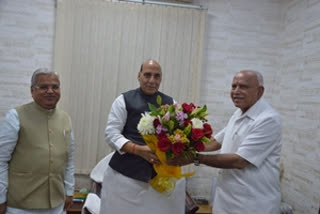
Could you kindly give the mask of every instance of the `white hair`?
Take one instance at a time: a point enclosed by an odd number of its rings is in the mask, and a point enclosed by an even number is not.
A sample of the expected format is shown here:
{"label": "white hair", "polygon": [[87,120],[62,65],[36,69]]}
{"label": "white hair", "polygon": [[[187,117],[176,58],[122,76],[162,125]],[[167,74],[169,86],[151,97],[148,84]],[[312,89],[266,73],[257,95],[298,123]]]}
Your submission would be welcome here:
{"label": "white hair", "polygon": [[31,87],[32,87],[36,84],[37,78],[37,76],[42,74],[47,75],[55,75],[57,78],[59,82],[60,82],[58,73],[50,70],[47,68],[40,68],[36,70],[35,70],[32,76],[31,81]]}
{"label": "white hair", "polygon": [[264,86],[264,84],[263,77],[261,73],[257,71],[254,71],[256,74],[259,85],[260,86]]}

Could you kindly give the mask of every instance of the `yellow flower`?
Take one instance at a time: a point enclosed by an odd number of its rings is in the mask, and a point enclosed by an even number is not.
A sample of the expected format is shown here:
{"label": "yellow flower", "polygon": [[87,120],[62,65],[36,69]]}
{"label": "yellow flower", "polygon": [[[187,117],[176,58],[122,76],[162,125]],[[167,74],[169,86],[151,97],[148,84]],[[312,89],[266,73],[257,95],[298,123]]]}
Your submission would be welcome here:
{"label": "yellow flower", "polygon": [[185,134],[183,130],[179,129],[178,129],[174,131],[174,134],[169,136],[169,139],[173,144],[177,142],[181,142],[186,145],[189,145],[190,141]]}

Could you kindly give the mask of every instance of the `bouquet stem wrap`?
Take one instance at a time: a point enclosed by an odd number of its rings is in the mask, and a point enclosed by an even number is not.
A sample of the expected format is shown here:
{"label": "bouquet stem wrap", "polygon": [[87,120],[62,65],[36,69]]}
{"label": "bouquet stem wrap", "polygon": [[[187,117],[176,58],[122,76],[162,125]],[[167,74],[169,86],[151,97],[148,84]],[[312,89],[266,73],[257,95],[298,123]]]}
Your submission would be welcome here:
{"label": "bouquet stem wrap", "polygon": [[149,181],[150,185],[157,191],[164,194],[169,195],[171,194],[175,187],[176,180],[181,178],[184,177],[189,177],[194,175],[194,172],[182,174],[181,169],[181,167],[177,166],[172,166],[167,164],[166,161],[167,160],[165,152],[160,151],[157,145],[158,141],[157,137],[155,135],[151,134],[149,135],[144,135],[142,136],[144,140],[151,150],[155,151],[155,153],[159,159],[161,163],[160,165],[153,165],[154,169],[155,170],[157,174],[154,178]]}

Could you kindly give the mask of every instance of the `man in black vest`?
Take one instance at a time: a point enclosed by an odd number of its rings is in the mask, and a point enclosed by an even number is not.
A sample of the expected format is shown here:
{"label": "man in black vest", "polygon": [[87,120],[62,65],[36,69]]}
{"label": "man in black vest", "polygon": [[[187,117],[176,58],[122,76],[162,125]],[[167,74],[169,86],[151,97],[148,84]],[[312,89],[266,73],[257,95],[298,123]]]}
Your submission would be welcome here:
{"label": "man in black vest", "polygon": [[162,104],[173,104],[173,98],[158,91],[162,78],[161,66],[154,60],[149,60],[142,64],[138,77],[140,87],[136,89],[128,91],[122,94],[113,102],[108,118],[107,126],[105,132],[105,138],[111,147],[116,150],[105,173],[104,180],[102,185],[100,213],[120,214],[127,213],[136,214],[149,213],[158,214],[169,213],[184,214],[185,192],[185,183],[184,179],[177,183],[175,190],[170,197],[155,191],[148,183],[156,174],[152,166],[154,164],[161,164],[155,153],[146,144],[143,140],[137,129],[137,125],[143,112],[149,111],[147,103],[151,103],[157,107],[156,99],[159,94],[162,98]]}

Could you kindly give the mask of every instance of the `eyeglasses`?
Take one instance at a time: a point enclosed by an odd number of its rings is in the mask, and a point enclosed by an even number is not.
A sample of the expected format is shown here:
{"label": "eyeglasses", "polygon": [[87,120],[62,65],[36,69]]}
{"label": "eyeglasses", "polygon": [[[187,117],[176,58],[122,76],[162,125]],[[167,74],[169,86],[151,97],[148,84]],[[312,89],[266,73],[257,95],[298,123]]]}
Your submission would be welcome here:
{"label": "eyeglasses", "polygon": [[33,87],[37,89],[38,89],[43,92],[47,92],[49,89],[50,87],[52,91],[56,92],[60,90],[60,86],[58,85],[37,85],[35,86]]}

